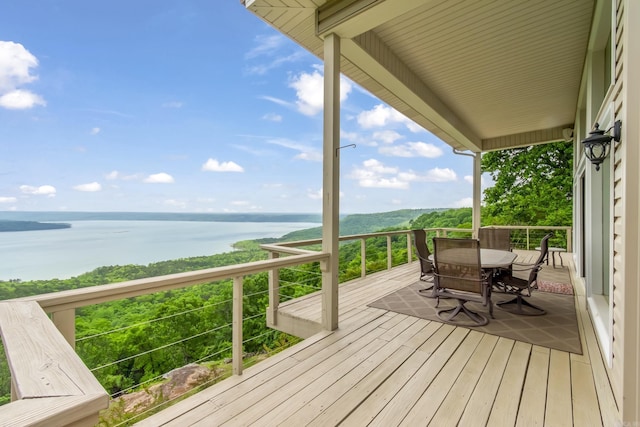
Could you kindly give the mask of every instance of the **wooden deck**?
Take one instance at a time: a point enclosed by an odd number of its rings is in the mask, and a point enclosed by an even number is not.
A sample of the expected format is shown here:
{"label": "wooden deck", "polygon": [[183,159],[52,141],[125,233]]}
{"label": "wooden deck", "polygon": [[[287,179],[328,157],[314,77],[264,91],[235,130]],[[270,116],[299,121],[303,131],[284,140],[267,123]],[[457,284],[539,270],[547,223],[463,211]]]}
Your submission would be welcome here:
{"label": "wooden deck", "polygon": [[[143,426],[171,425],[176,426],[252,425],[377,426],[487,426],[609,426],[620,425],[615,404],[579,284],[574,281],[578,292],[575,299],[584,355],[572,354],[452,326],[368,307],[367,303],[416,281],[420,265],[413,263],[343,284],[340,293],[340,328],[332,332],[322,332],[246,370],[242,376],[232,377],[185,400],[139,423]],[[309,296],[288,304],[289,314],[311,318],[319,317],[320,304],[317,297]],[[563,254],[565,269],[544,268],[547,280],[566,280],[572,268],[570,254]]]}

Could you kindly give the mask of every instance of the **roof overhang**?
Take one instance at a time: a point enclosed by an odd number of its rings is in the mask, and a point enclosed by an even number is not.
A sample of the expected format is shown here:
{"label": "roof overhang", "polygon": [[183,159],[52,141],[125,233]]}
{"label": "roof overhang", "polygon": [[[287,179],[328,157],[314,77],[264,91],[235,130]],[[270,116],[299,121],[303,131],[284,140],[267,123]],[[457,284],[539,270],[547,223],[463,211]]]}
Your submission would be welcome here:
{"label": "roof overhang", "polygon": [[431,132],[456,149],[478,152],[532,145],[565,139],[562,130],[573,127],[583,69],[587,52],[595,0],[554,1],[540,0],[481,1],[477,2],[441,0],[247,0],[244,5],[255,14],[317,56],[323,59],[323,38],[333,32],[341,37],[341,72],[350,79]]}

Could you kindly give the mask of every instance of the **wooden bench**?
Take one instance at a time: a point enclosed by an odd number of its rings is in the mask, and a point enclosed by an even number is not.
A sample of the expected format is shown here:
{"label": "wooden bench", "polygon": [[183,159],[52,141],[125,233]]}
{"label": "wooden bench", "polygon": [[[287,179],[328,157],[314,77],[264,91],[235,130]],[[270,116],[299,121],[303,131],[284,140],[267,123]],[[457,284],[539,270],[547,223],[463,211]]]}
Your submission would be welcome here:
{"label": "wooden bench", "polygon": [[0,329],[12,380],[12,403],[0,407],[0,426],[37,425],[60,425],[91,426],[97,424],[99,411],[108,407],[109,396],[100,384],[60,333],[40,306],[35,302],[1,301],[0,306]]}

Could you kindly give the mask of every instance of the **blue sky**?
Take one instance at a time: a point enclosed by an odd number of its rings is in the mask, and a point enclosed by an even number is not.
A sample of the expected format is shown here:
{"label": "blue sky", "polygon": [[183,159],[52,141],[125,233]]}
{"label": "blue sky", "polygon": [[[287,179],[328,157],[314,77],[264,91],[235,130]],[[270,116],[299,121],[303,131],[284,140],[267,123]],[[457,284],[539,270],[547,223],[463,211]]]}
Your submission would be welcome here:
{"label": "blue sky", "polygon": [[[322,62],[248,12],[238,0],[124,1],[96,2],[61,0],[22,0],[0,2],[0,210],[60,211],[249,212],[320,212],[322,179]],[[367,213],[400,209],[471,206],[472,158],[454,155],[450,147],[350,81],[342,79],[341,144],[357,144],[341,151],[341,213]]]}

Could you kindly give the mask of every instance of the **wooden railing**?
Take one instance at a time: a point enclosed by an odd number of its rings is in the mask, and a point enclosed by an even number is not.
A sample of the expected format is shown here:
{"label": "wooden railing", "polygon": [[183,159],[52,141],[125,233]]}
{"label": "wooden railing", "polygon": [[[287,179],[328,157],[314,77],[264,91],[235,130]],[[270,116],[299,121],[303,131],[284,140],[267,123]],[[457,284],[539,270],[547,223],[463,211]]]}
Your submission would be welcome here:
{"label": "wooden railing", "polygon": [[[98,412],[108,406],[109,396],[74,351],[75,341],[75,310],[80,307],[227,279],[233,279],[232,363],[234,374],[242,374],[242,348],[243,276],[269,271],[269,307],[267,313],[268,322],[277,319],[279,302],[279,269],[320,261],[322,270],[329,259],[329,254],[301,248],[320,244],[320,239],[309,240],[261,246],[271,254],[267,260],[78,289],[0,302],[0,329],[12,377],[12,403],[0,407],[0,426],[29,425],[94,425],[98,419]],[[341,236],[340,241],[360,240],[361,276],[366,275],[366,239],[384,237],[387,241],[387,268],[392,269],[392,237],[402,235],[407,235],[407,263],[413,260],[412,232],[408,230]],[[529,244],[529,229],[566,230],[570,252],[571,227],[506,227],[527,230],[527,248]],[[445,237],[453,232],[472,234],[470,229],[439,228],[426,230]]]}
{"label": "wooden railing", "polygon": [[0,302],[0,329],[12,378],[12,403],[0,407],[0,426],[39,425],[64,425],[91,426],[97,424],[99,411],[108,407],[109,396],[74,351],[75,335],[75,309],[84,306],[186,287],[198,284],[233,278],[232,364],[234,374],[242,374],[242,348],[243,276],[313,262],[326,262],[330,254],[300,250],[296,254],[288,257],[182,273],[60,292]]}

